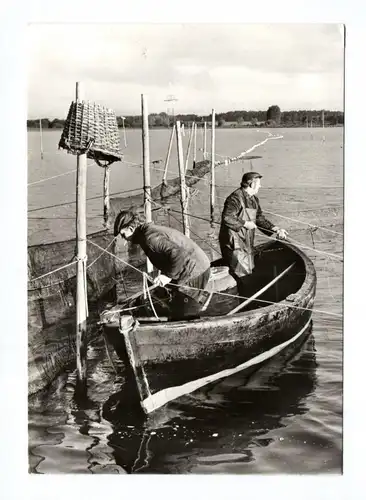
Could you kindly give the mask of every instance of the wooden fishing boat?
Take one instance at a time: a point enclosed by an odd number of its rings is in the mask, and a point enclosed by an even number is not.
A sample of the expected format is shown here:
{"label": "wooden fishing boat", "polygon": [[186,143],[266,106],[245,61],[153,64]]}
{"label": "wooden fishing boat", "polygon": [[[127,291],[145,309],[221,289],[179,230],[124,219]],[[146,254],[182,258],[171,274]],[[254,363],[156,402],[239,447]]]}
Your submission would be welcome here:
{"label": "wooden fishing boat", "polygon": [[101,321],[105,335],[129,373],[129,377],[136,382],[141,405],[146,413],[150,413],[168,402],[218,380],[244,370],[251,371],[299,339],[309,329],[316,288],[316,272],[312,262],[297,246],[279,241],[271,241],[255,248],[255,271],[243,281],[247,299],[238,298],[235,282],[218,260],[212,263],[212,277],[207,288],[207,295],[211,299],[201,318],[189,321],[169,321],[167,317],[151,317],[146,306],[142,315],[138,306],[138,299],[133,300],[123,307],[117,305],[101,314]]}

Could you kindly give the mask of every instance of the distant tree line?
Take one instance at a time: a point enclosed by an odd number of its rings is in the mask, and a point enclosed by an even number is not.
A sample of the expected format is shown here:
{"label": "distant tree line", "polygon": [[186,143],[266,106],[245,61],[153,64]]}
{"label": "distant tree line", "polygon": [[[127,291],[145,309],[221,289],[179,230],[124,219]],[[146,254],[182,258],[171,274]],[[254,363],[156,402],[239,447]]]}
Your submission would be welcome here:
{"label": "distant tree line", "polygon": [[[216,125],[223,128],[248,127],[291,127],[322,126],[322,117],[324,112],[324,126],[338,126],[344,124],[344,112],[327,110],[303,110],[281,111],[278,105],[272,105],[266,111],[244,110],[231,111],[216,114]],[[200,123],[206,121],[209,127],[211,119],[211,115],[182,114],[178,114],[173,118],[164,112],[159,113],[151,113],[149,116],[149,126],[152,128],[166,128],[172,125],[173,120],[179,120],[186,125],[190,125],[194,121]],[[58,119],[50,120],[47,118],[38,119],[32,120],[27,120],[27,129],[39,129],[40,119],[42,124],[42,129],[62,129],[64,125],[65,120]],[[142,119],[140,115],[130,115],[124,117],[118,116],[117,121],[118,127],[122,128],[124,123],[125,128],[141,128],[142,124]]]}

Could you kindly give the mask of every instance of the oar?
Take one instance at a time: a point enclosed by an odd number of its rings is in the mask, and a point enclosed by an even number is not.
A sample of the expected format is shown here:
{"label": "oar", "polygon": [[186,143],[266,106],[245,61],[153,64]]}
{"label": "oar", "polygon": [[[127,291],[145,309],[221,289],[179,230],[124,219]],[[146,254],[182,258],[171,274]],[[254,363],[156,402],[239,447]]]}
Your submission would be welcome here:
{"label": "oar", "polygon": [[283,276],[288,272],[292,269],[291,268],[296,264],[292,262],[292,264],[270,282],[252,296],[245,301],[240,304],[228,313],[226,314],[228,315],[232,315],[234,314],[243,308],[263,293],[275,283]]}

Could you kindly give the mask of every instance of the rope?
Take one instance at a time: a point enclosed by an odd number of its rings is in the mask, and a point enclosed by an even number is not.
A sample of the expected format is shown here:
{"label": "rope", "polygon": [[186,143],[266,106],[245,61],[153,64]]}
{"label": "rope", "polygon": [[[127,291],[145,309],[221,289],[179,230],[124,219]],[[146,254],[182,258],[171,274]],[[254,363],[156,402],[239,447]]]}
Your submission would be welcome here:
{"label": "rope", "polygon": [[[100,246],[92,241],[87,239],[87,242],[91,244],[104,251],[108,254],[115,258],[119,261],[138,272],[138,273],[143,274],[144,272],[139,269],[131,264],[125,261],[124,260],[108,251],[104,248]],[[154,281],[149,275],[146,275],[147,278],[153,285]]]}
{"label": "rope", "polygon": [[[295,309],[305,310],[326,314],[340,318],[344,317],[340,314],[322,310],[307,308],[299,306],[296,306],[289,304],[285,306],[287,307],[291,307]],[[239,295],[235,295],[223,292],[221,292],[213,291],[212,293],[223,296],[242,299],[246,300],[250,299],[250,297],[246,297]],[[196,290],[200,290],[200,289],[188,286],[189,285],[178,285],[171,283],[170,284],[171,286],[175,286],[190,289]],[[264,303],[269,304],[277,304],[276,302],[260,299],[254,299],[255,301]]]}
{"label": "rope", "polygon": [[[289,304],[285,307],[291,307],[297,309],[303,310],[307,310],[324,314],[326,314],[337,317],[342,318],[342,315],[326,311],[308,308],[305,308],[300,306],[296,306]],[[223,292],[212,291],[213,294],[239,299],[249,300],[249,297],[245,297],[240,295],[235,295]],[[107,252],[108,253],[127,266],[132,268],[141,274],[146,274],[131,264],[117,256]],[[186,285],[176,284],[170,283],[170,286],[175,286],[181,288],[185,288],[189,289],[202,291],[201,289],[194,287]],[[261,299],[254,299],[258,302],[261,302],[269,304],[276,304],[276,302],[269,301]],[[103,250],[105,250],[95,243],[89,240],[86,240],[90,243]],[[146,279],[150,280],[153,284],[153,279],[146,275]]]}
{"label": "rope", "polygon": [[[63,280],[58,281],[50,284],[38,287],[32,288],[28,288],[28,291],[32,291],[40,289],[50,288],[51,287],[65,282],[68,281],[74,277],[74,275]],[[72,262],[55,270],[28,281],[31,282],[40,279],[48,275],[52,274],[76,263],[78,261],[76,260]],[[89,269],[105,252],[101,252],[85,269]],[[115,241],[118,236],[115,236],[107,246],[106,248],[109,248],[114,241]]]}
{"label": "rope", "polygon": [[273,213],[267,210],[263,210],[263,211],[272,215],[280,217],[291,221],[300,223],[305,225],[310,226],[314,228],[323,230],[332,233],[343,236],[343,233],[337,232],[333,230],[327,229],[323,227],[315,225],[299,220],[287,217],[279,214]]}
{"label": "rope", "polygon": [[75,277],[73,276],[71,276],[67,278],[66,279],[55,282],[50,283],[52,284],[37,286],[39,287],[29,288],[26,290],[29,292],[37,290],[41,290],[53,287],[54,286],[64,283]]}
{"label": "rope", "polygon": [[159,317],[156,312],[151,296],[150,290],[147,284],[147,274],[145,273],[143,273],[143,280],[144,294],[146,293],[148,297],[151,308],[156,318],[160,321],[161,321]]}
{"label": "rope", "polygon": [[[263,186],[262,185],[261,190],[275,190],[279,189],[290,190],[308,188],[319,189],[319,187],[314,185],[303,185],[302,183],[301,188],[295,188],[292,186],[277,186],[267,187]],[[239,185],[221,185],[215,184],[216,187],[238,189]],[[343,186],[333,185],[330,185],[326,186],[322,186],[322,189],[326,188],[333,189],[343,189]]]}
{"label": "rope", "polygon": [[[28,220],[71,220],[75,221],[75,217],[59,217],[55,216],[57,217],[27,217]],[[87,219],[91,219],[100,218],[104,215],[102,214],[98,214],[100,215],[90,216],[86,216]]]}
{"label": "rope", "polygon": [[[343,236],[343,233],[337,232],[333,230],[327,229],[327,228],[311,224],[307,222],[291,218],[278,214],[263,209],[263,212],[289,220],[300,223],[305,225],[310,226],[316,229],[319,229],[342,236]],[[314,209],[296,210],[299,212],[310,212],[318,210],[325,210],[323,209],[325,208],[321,207],[317,209]],[[222,200],[226,200],[227,198],[219,196],[216,196],[216,198]]]}
{"label": "rope", "polygon": [[[152,203],[153,203],[161,208],[170,216],[178,222],[183,226],[183,223],[178,218],[173,215],[170,214],[171,208],[169,207],[165,207],[159,204],[154,200],[150,197]],[[204,241],[207,245],[208,246],[213,250],[221,257],[221,253],[214,247],[204,239],[203,239],[196,233],[190,228],[190,232],[200,240]]]}
{"label": "rope", "polygon": [[[200,240],[204,241],[207,245],[208,246],[213,250],[221,257],[221,252],[220,252],[213,246],[204,239],[203,239],[196,233],[190,228],[190,232]],[[173,218],[182,225],[182,223],[179,219],[172,215]],[[166,209],[169,210],[171,209]]]}
{"label": "rope", "polygon": [[32,186],[36,184],[37,184],[50,180],[67,175],[71,174],[72,173],[76,172],[76,169],[72,169],[74,170],[68,171],[68,172],[57,175],[47,178],[42,179],[34,182],[28,183],[27,186]]}
{"label": "rope", "polygon": [[57,272],[68,267],[77,263],[77,260],[75,260],[71,262],[54,270],[37,277],[30,280],[28,281],[31,282],[32,282],[45,277],[52,274]]}
{"label": "rope", "polygon": [[[74,169],[67,172],[50,177],[46,178],[36,181],[32,182],[27,184],[27,186],[31,186],[37,184],[60,177],[67,175],[68,175],[77,171],[77,169]],[[89,167],[94,166],[94,164],[91,164],[86,166]]]}
{"label": "rope", "polygon": [[[87,266],[87,270],[88,269],[98,261],[101,256],[106,252],[104,251],[103,251]],[[119,235],[115,236],[107,246],[106,249],[108,249],[117,238],[118,236]]]}
{"label": "rope", "polygon": [[[196,176],[192,175],[185,175],[186,178],[193,178],[201,180],[203,180],[203,177]],[[164,172],[164,169],[163,169],[156,167],[152,167],[150,168],[157,171],[161,171]],[[175,175],[178,173],[167,170],[167,173],[170,173]]]}
{"label": "rope", "polygon": [[[45,209],[53,208],[63,206],[74,204],[76,204],[76,200],[73,200],[73,201],[56,204],[47,206],[40,207],[28,210],[28,213],[37,211]],[[114,196],[120,194],[129,193],[142,190],[144,188],[140,187],[139,188],[135,188],[133,189],[116,192],[111,194],[110,196]],[[96,195],[98,196],[91,197],[86,200],[87,201],[98,199],[104,197],[104,195]]]}
{"label": "rope", "polygon": [[[323,254],[327,256],[332,257],[342,262],[343,262],[343,258],[335,254],[334,254],[316,249],[302,244],[296,240],[295,240],[292,238],[288,238],[289,241],[294,243],[298,246],[306,249],[314,251],[318,253]],[[271,239],[275,239],[274,238],[263,235],[264,236],[267,238]],[[258,226],[257,226],[257,227],[261,228]]]}
{"label": "rope", "polygon": [[[335,258],[340,261],[343,262],[343,258],[337,255],[327,252],[315,249],[311,247],[309,247],[291,238],[287,239],[290,240],[294,242],[297,246],[322,254]],[[188,213],[185,215],[188,215],[194,218],[195,218],[206,221],[206,222],[210,222],[209,220],[203,217],[197,216]],[[262,236],[268,239],[273,240],[276,238],[262,234]],[[213,224],[220,225],[220,223],[213,220]],[[173,209],[169,209],[174,212],[181,213],[178,211]],[[260,229],[262,229],[266,230],[266,228],[261,228],[260,226],[256,226]]]}

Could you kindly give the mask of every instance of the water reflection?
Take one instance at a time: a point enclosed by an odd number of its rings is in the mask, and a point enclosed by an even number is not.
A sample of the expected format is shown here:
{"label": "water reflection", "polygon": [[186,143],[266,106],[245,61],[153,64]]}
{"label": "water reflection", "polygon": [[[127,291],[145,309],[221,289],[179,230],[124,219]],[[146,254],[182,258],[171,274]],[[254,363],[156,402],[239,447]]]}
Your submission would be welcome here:
{"label": "water reflection", "polygon": [[290,416],[303,414],[308,411],[306,398],[314,391],[316,384],[316,367],[315,340],[310,331],[303,343],[286,350],[249,377],[242,374],[238,374],[169,404],[146,417],[134,410],[136,401],[132,402],[121,390],[113,394],[103,406],[103,418],[111,422],[113,431],[109,438],[109,444],[113,450],[115,461],[129,473],[145,473],[204,472],[203,464],[209,464],[208,473],[215,464],[226,462],[229,466],[228,471],[243,473],[242,463],[253,462],[255,449],[259,447],[266,447],[272,442],[272,438],[265,436],[269,431],[285,425],[281,421]]}
{"label": "water reflection", "polygon": [[29,473],[86,473],[126,473],[123,469],[116,464],[113,455],[113,450],[108,443],[108,436],[112,431],[111,425],[102,418],[102,405],[113,388],[113,378],[110,367],[102,356],[103,352],[100,346],[89,350],[89,357],[88,369],[90,376],[88,383],[88,393],[75,392],[76,374],[74,370],[66,372],[53,383],[49,388],[30,399],[29,412]]}

